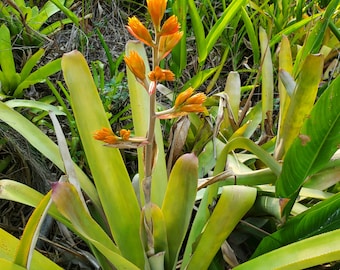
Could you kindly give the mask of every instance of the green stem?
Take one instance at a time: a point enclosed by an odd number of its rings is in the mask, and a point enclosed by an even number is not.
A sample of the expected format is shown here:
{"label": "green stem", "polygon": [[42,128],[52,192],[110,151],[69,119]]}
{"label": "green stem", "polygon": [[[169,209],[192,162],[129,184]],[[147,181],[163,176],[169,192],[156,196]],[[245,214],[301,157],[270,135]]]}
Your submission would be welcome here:
{"label": "green stem", "polygon": [[[156,110],[156,93],[152,93],[150,96],[150,102],[149,125],[147,139],[148,143],[145,148],[144,163],[145,177],[143,181],[143,189],[145,200],[145,205],[149,205],[151,201],[151,195],[152,173],[152,169],[154,164],[154,160],[155,152],[157,151],[155,141],[155,132]],[[156,46],[152,48],[153,63],[152,64],[152,70],[154,70],[159,64],[158,46],[160,37],[159,37],[157,29],[155,29],[156,36],[155,41]],[[157,82],[156,83],[157,86]]]}

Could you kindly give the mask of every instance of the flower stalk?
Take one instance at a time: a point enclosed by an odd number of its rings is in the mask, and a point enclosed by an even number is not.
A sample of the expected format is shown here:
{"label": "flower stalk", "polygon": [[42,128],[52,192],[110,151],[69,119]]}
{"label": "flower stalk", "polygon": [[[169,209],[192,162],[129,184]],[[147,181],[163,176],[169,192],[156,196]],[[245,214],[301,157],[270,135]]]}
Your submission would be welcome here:
{"label": "flower stalk", "polygon": [[[205,112],[206,110],[203,104],[207,97],[202,93],[194,94],[194,89],[190,88],[186,90],[178,96],[172,108],[159,112],[156,111],[156,92],[158,83],[165,81],[173,81],[176,77],[170,70],[160,68],[160,62],[167,56],[180,40],[184,34],[180,30],[180,25],[176,16],[171,16],[162,23],[167,3],[167,0],[147,0],[147,7],[153,24],[154,32],[153,38],[150,32],[137,17],[129,18],[128,22],[127,29],[131,35],[152,49],[152,55],[151,72],[146,75],[146,66],[141,56],[135,51],[131,51],[124,59],[127,66],[134,75],[136,79],[143,87],[148,94],[150,108],[148,118],[148,131],[145,138],[139,138],[131,137],[129,131],[124,130],[120,132],[120,136],[115,135],[111,130],[103,129],[94,133],[94,138],[105,142],[107,146],[121,148],[131,148],[144,147],[144,154],[143,158],[144,166],[144,177],[142,184],[144,199],[144,208],[151,207],[151,189],[153,168],[157,160],[157,147],[155,139],[155,129],[156,119],[169,119],[185,115],[192,112]],[[152,226],[152,221],[145,216],[147,225]]]}

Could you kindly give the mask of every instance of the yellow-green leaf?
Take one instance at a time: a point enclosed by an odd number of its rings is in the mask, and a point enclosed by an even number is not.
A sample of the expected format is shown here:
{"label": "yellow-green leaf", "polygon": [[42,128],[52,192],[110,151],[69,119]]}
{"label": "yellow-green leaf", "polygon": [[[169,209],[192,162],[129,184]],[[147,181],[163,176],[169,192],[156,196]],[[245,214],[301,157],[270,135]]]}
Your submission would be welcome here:
{"label": "yellow-green leaf", "polygon": [[165,219],[166,228],[169,251],[169,259],[166,263],[168,269],[175,269],[178,254],[186,233],[189,223],[195,200],[198,177],[198,158],[193,154],[185,154],[178,159],[174,166],[170,175],[169,181],[162,207],[162,211]]}

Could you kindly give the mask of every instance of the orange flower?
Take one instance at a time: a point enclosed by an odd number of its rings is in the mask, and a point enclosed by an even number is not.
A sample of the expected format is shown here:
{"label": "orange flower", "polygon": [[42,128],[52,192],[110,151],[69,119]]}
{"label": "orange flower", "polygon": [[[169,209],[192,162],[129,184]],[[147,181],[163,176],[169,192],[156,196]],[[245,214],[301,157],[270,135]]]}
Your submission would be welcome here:
{"label": "orange flower", "polygon": [[176,16],[174,15],[173,15],[167,19],[162,26],[160,33],[161,36],[164,36],[173,34],[179,31],[180,27],[180,25]]}
{"label": "orange flower", "polygon": [[175,77],[174,72],[173,74],[170,70],[162,69],[158,66],[156,66],[154,70],[150,72],[148,76],[151,81],[173,81]]}
{"label": "orange flower", "polygon": [[183,112],[203,112],[207,109],[201,104],[187,104],[189,105],[185,105],[180,108],[180,111]]}
{"label": "orange flower", "polygon": [[109,144],[115,144],[117,142],[118,138],[112,131],[111,129],[105,127],[100,130],[98,130],[93,134],[94,139],[102,141]]}
{"label": "orange flower", "polygon": [[193,95],[194,91],[193,87],[189,87],[188,89],[179,94],[175,101],[174,107],[168,110],[157,113],[157,117],[161,119],[169,119],[181,116],[187,115],[188,113],[195,112],[206,112],[206,107],[202,104],[204,103],[206,99],[206,95],[203,93],[198,93]]}
{"label": "orange flower", "polygon": [[161,21],[164,15],[167,3],[167,0],[147,0],[147,5],[149,13],[151,17],[153,23],[157,31],[159,30]]}
{"label": "orange flower", "polygon": [[[193,95],[192,96],[193,92],[190,88],[188,89],[182,93],[180,93],[184,95],[181,98],[180,95],[179,95],[175,102],[175,106],[176,111],[187,112],[203,112],[207,109],[203,105],[206,99],[206,95],[203,93],[198,93]],[[191,93],[190,97],[187,95]],[[187,98],[184,100],[185,96]],[[188,91],[187,93],[185,92]]]}
{"label": "orange flower", "polygon": [[125,62],[130,70],[135,76],[138,79],[142,82],[144,81],[146,77],[145,73],[146,73],[145,65],[143,60],[141,56],[135,51],[131,51],[129,56],[125,56],[124,58]]}
{"label": "orange flower", "polygon": [[149,46],[153,46],[153,42],[150,33],[146,27],[141,23],[137,17],[133,16],[133,17],[128,19],[128,24],[127,28],[131,35],[132,35],[137,39]]}
{"label": "orange flower", "polygon": [[180,93],[177,97],[175,101],[174,107],[178,107],[184,103],[194,92],[194,89],[191,87],[188,88],[188,89]]}
{"label": "orange flower", "polygon": [[175,46],[180,40],[182,38],[183,34],[183,32],[175,32],[174,34],[163,36],[160,37],[159,48],[159,52],[160,60],[166,57]]}
{"label": "orange flower", "polygon": [[120,134],[121,138],[125,141],[128,141],[130,137],[131,132],[130,130],[122,129],[120,130]]}
{"label": "orange flower", "polygon": [[204,93],[198,93],[190,97],[186,100],[185,104],[203,104],[205,101],[207,97],[206,96]]}

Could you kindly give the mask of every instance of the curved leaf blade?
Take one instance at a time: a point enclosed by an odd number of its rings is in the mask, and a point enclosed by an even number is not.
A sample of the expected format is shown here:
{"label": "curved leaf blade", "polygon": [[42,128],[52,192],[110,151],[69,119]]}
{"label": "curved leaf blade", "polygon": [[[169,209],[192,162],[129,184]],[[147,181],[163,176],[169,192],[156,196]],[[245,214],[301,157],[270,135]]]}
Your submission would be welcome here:
{"label": "curved leaf blade", "polygon": [[321,79],[323,67],[323,56],[319,54],[320,55],[309,55],[306,59],[304,63],[300,74],[297,81],[297,85],[287,110],[285,118],[282,124],[283,125],[282,129],[281,144],[283,155],[287,152],[292,143],[299,133],[303,122],[309,114],[313,107],[317,93],[318,87]]}
{"label": "curved leaf blade", "polygon": [[197,187],[198,175],[198,158],[193,154],[183,154],[176,162],[171,172],[167,189],[165,195],[162,207],[166,228],[169,251],[169,261],[165,262],[169,269],[175,269],[178,254],[189,224],[191,215],[195,200]]}
{"label": "curved leaf blade", "polygon": [[77,51],[73,51],[63,55],[61,64],[65,80],[70,92],[71,102],[78,129],[89,165],[96,185],[97,190],[113,236],[123,255],[137,265],[142,268],[144,267],[144,253],[141,241],[139,236],[140,224],[140,211],[137,199],[126,168],[122,158],[118,149],[104,147],[101,142],[94,140],[92,136],[95,131],[105,127],[111,129],[89,68],[83,55]]}
{"label": "curved leaf blade", "polygon": [[[17,247],[19,244],[19,240],[1,228],[0,229],[0,264],[2,268],[6,266],[5,261],[12,263],[14,259]],[[32,259],[31,268],[33,270],[38,269],[42,269],[61,270],[62,268],[57,265],[53,262],[38,252],[34,250]],[[27,269],[23,267],[17,266],[17,268],[7,268],[10,269]]]}
{"label": "curved leaf blade", "polygon": [[[229,22],[234,19],[234,17],[239,15],[239,12],[241,8],[245,5],[247,1],[245,0],[233,0],[228,6],[219,19],[215,24],[210,30],[208,35],[206,38],[205,47],[206,45],[206,57],[210,52],[218,39],[222,33]],[[199,59],[202,60],[204,59]]]}
{"label": "curved leaf blade", "polygon": [[56,204],[57,208],[73,225],[82,236],[96,247],[112,263],[119,269],[133,269],[137,270],[138,268],[121,255],[120,251],[110,238],[85,209],[80,199],[76,188],[71,184],[67,182],[58,182],[53,185],[52,190],[52,201]]}
{"label": "curved leaf blade", "polygon": [[312,237],[289,245],[265,254],[261,256],[242,264],[234,268],[235,270],[262,269],[264,261],[271,269],[283,269],[287,270],[294,269],[306,269],[310,267],[338,260],[340,257],[340,229],[334,231]]}
{"label": "curved leaf blade", "polygon": [[[64,167],[59,150],[58,146],[45,134],[36,126],[21,114],[7,106],[6,104],[0,101],[0,119],[10,126],[18,132],[34,147],[50,160],[59,168],[64,172]],[[99,209],[100,203],[96,190],[93,184],[81,169],[75,164],[77,176],[82,188],[90,198],[94,205]]]}
{"label": "curved leaf blade", "polygon": [[258,246],[252,257],[257,257],[268,252],[281,247],[307,238],[313,236],[340,228],[340,194],[337,194],[323,201],[291,219],[280,229],[269,236],[265,237]]}
{"label": "curved leaf blade", "polygon": [[227,186],[222,188],[221,196],[202,234],[186,269],[190,270],[201,269],[208,269],[211,262],[222,244],[241,219],[249,210],[255,202],[257,192],[255,188],[243,186]]}
{"label": "curved leaf blade", "polygon": [[300,132],[300,137],[296,138],[286,155],[283,165],[281,174],[276,185],[276,189],[277,196],[284,198],[290,198],[290,202],[285,212],[287,215],[297,196],[302,185],[307,177],[321,169],[329,160],[338,148],[340,137],[340,112],[338,106],[340,102],[340,76],[331,84],[317,102],[311,113],[309,118],[305,122]]}
{"label": "curved leaf blade", "polygon": [[43,198],[33,212],[28,221],[26,225],[17,250],[14,262],[19,265],[28,269],[30,269],[34,249],[39,235],[43,220],[45,219],[48,210],[52,202],[51,199],[51,192],[48,192]]}

